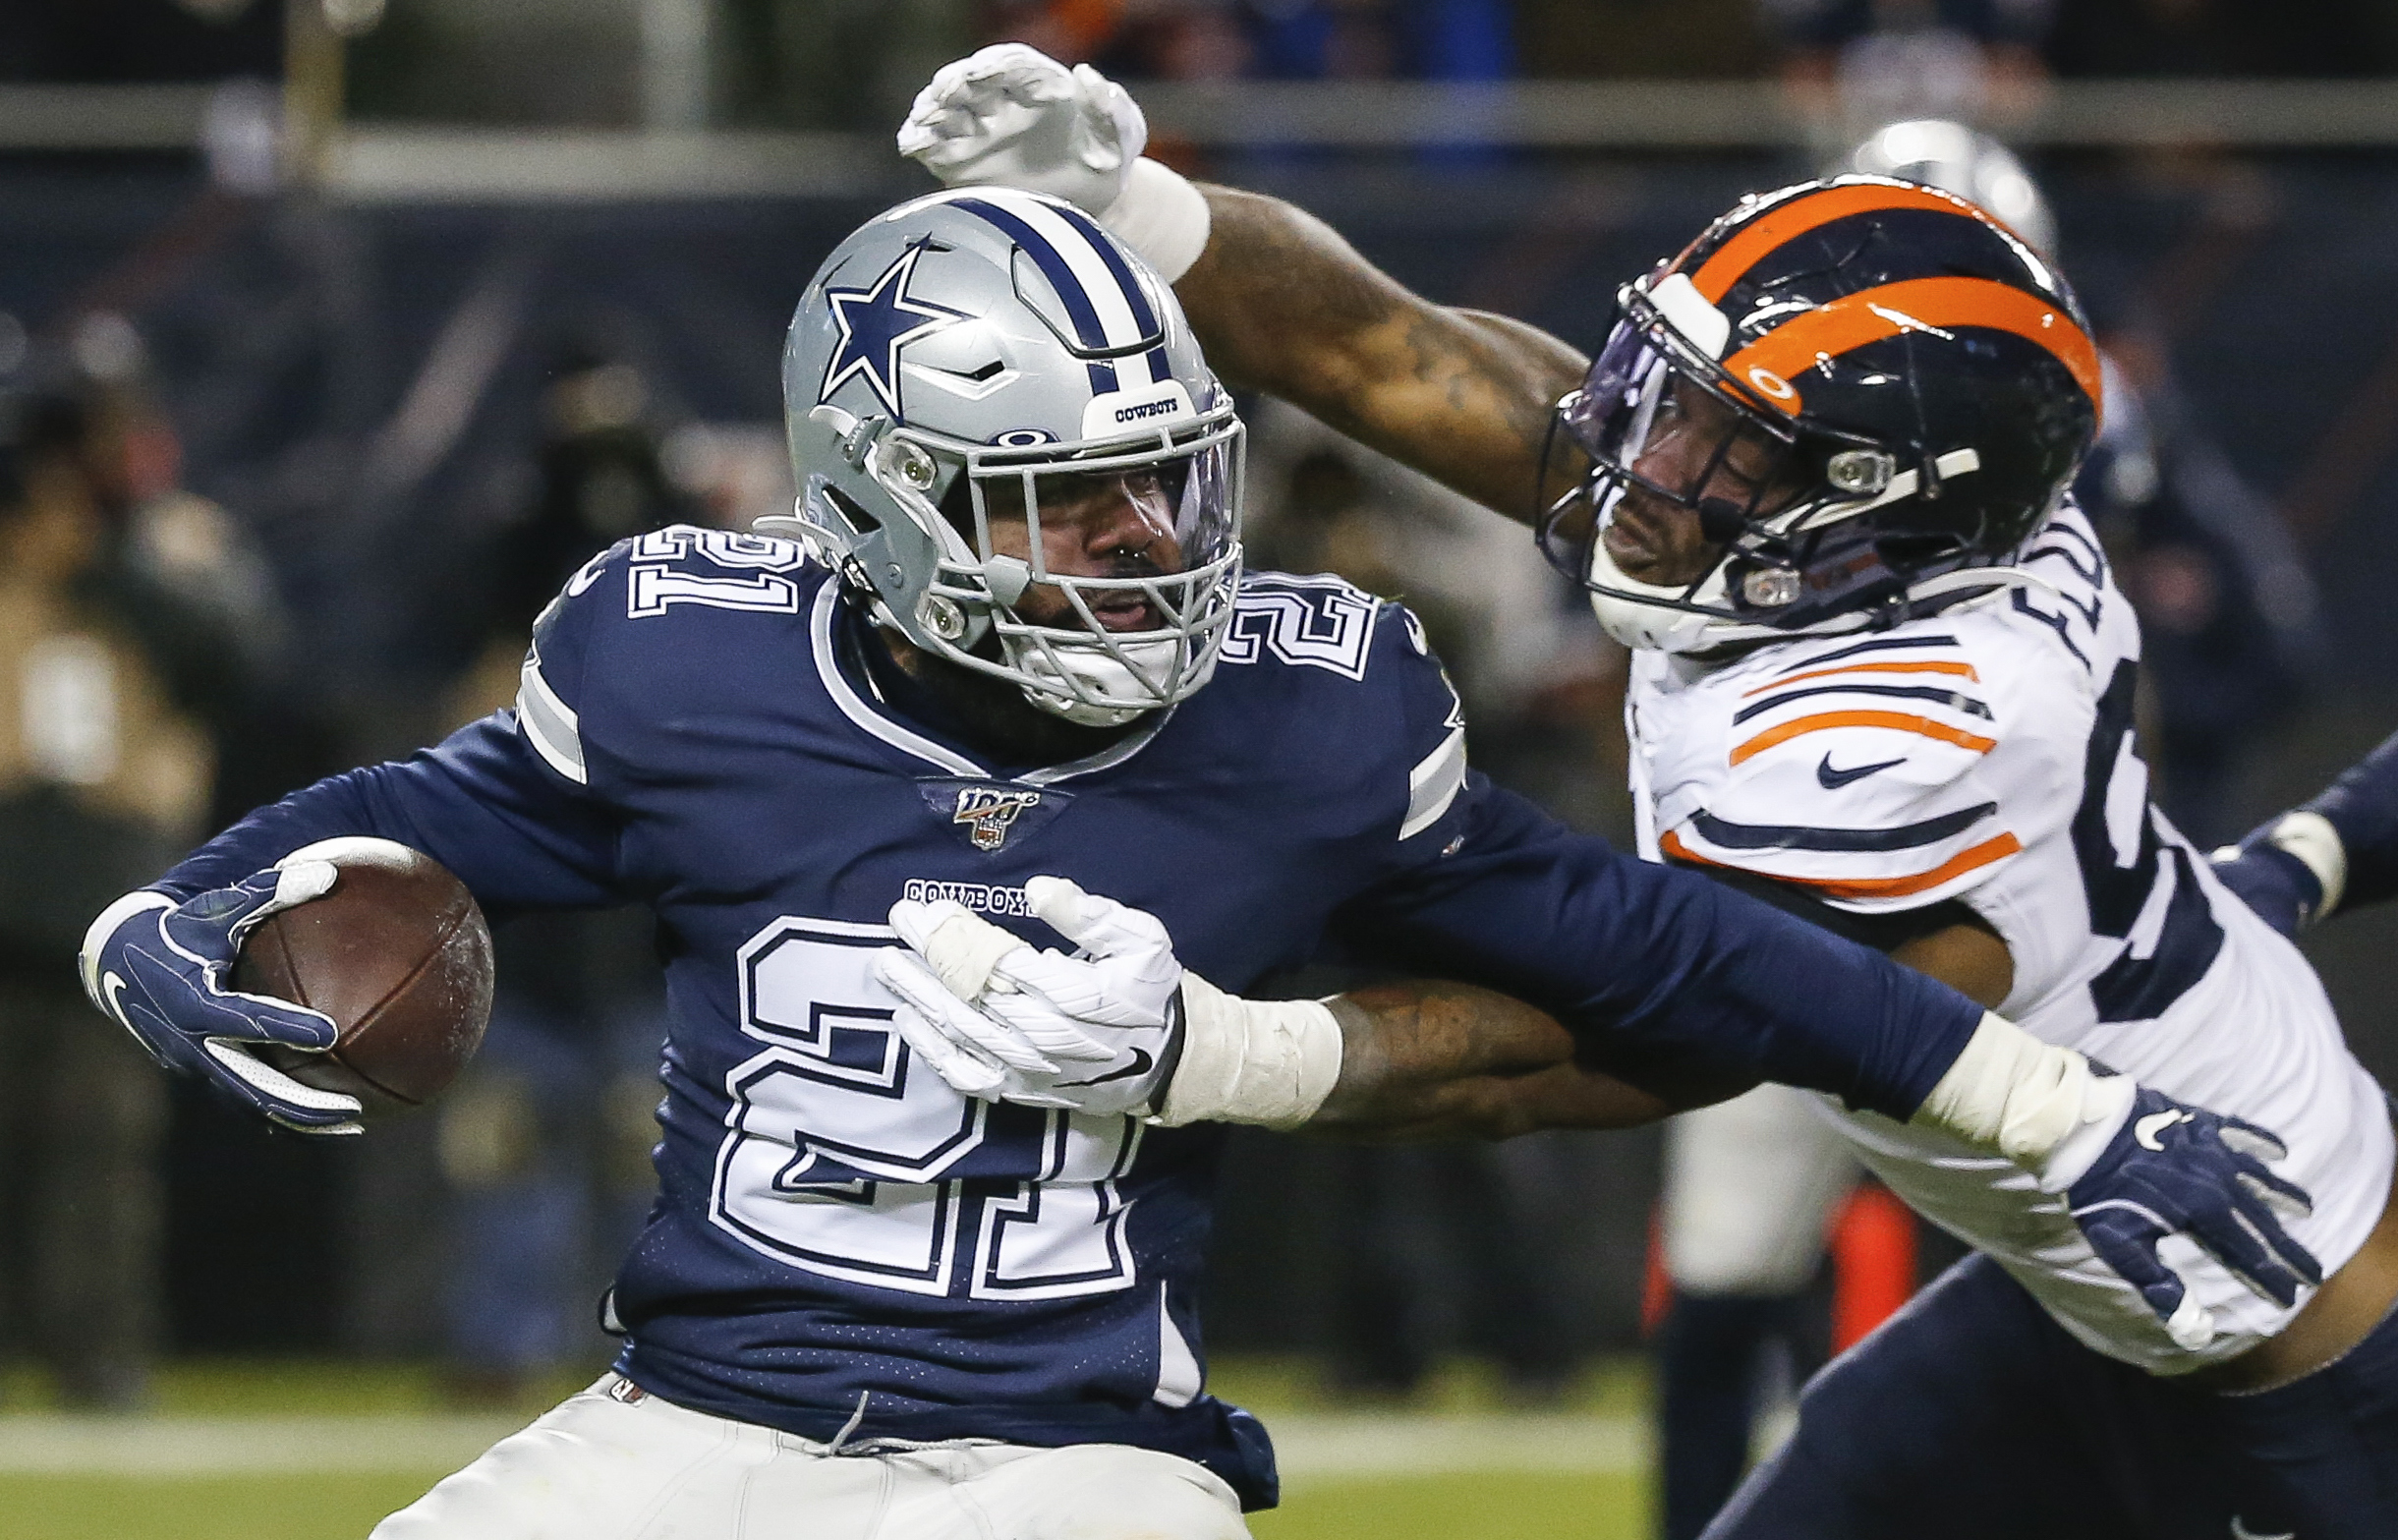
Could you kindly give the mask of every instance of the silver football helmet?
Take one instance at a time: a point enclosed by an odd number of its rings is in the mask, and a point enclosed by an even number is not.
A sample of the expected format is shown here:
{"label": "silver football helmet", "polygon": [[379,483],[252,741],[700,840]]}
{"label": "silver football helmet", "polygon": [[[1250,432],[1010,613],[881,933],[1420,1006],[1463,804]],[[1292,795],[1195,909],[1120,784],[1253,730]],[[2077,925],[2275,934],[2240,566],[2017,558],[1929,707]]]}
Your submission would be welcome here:
{"label": "silver football helmet", "polygon": [[979,186],[937,193],[883,213],[838,245],[810,282],[789,329],[783,364],[787,428],[799,498],[794,516],[759,520],[760,532],[796,537],[844,577],[878,622],[942,659],[1012,682],[1037,706],[1083,724],[1114,725],[1187,698],[1210,678],[1229,620],[1241,562],[1242,424],[1204,361],[1170,289],[1142,259],[1074,206],[1037,194]]}
{"label": "silver football helmet", "polygon": [[2036,252],[2053,259],[2056,249],[2055,218],[2042,193],[2020,159],[1995,138],[1945,118],[1892,122],[1868,136],[1833,173],[1850,172],[1892,177],[1929,185],[1970,200],[1996,217]]}

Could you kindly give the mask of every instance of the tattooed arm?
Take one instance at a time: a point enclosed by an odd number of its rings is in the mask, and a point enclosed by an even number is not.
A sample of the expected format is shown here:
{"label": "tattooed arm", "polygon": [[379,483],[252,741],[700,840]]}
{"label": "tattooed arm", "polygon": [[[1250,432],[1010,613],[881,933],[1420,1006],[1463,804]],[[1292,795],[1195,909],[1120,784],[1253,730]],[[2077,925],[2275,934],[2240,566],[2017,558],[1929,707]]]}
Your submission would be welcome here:
{"label": "tattooed arm", "polygon": [[1432,305],[1375,268],[1324,222],[1285,201],[1224,187],[1207,186],[1213,225],[1206,250],[1174,287],[1211,363],[1234,382],[1284,397],[1339,429],[1510,517],[1531,519],[1541,451],[1553,403],[1579,383],[1588,362],[1571,347],[1528,324],[1487,313]]}
{"label": "tattooed arm", "polygon": [[1575,1043],[1565,1027],[1537,1008],[1490,991],[1462,984],[1410,982],[1354,991],[1327,1001],[1342,1031],[1342,1063],[1334,1089],[1304,1127],[1309,1132],[1375,1140],[1460,1136],[1501,1139],[1544,1128],[1620,1128],[1639,1124],[1746,1089],[1740,1085],[1682,1085],[1645,1090],[1575,1060]]}

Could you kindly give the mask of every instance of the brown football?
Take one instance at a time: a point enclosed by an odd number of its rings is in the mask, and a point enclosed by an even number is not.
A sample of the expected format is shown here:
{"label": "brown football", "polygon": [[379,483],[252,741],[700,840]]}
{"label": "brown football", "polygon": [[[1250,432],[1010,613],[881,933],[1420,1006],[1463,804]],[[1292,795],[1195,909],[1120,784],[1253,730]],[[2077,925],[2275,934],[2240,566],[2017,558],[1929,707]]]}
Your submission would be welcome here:
{"label": "brown football", "polygon": [[368,1116],[412,1109],[436,1095],[459,1073],[481,1044],[490,1011],[494,975],[490,932],[473,895],[447,869],[422,853],[383,839],[352,838],[326,841],[303,853],[332,861],[339,876],[327,894],[268,918],[248,936],[232,976],[235,989],[286,999],[325,1012],[340,1031],[336,1047],[320,1055],[274,1047],[259,1051],[267,1061],[311,1086],[357,1096]]}

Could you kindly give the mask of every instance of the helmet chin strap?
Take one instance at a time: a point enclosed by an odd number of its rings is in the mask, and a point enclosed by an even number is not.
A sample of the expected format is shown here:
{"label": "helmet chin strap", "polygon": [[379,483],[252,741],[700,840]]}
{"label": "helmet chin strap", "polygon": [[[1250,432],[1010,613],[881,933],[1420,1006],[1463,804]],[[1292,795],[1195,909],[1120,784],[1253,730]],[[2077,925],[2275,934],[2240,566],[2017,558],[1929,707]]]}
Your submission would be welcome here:
{"label": "helmet chin strap", "polygon": [[[1117,645],[1132,660],[1128,664],[1101,647],[1057,643],[1050,647],[1026,646],[1017,651],[1016,665],[1025,673],[1041,680],[1056,680],[1063,687],[1060,693],[1027,687],[1023,693],[1036,708],[1085,726],[1120,726],[1162,707],[1113,707],[1094,705],[1076,697],[1078,693],[1120,699],[1145,693],[1163,693],[1164,683],[1172,676],[1179,648],[1175,638],[1167,637]],[[1212,661],[1200,684],[1213,673]]]}
{"label": "helmet chin strap", "polygon": [[[1686,655],[1739,644],[1845,634],[1869,628],[1874,617],[1871,611],[1852,611],[1800,628],[1780,628],[1672,607],[1672,603],[1721,603],[1725,596],[1725,562],[1720,562],[1694,590],[1646,584],[1624,575],[1600,542],[1594,542],[1589,578],[1619,592],[1590,591],[1590,602],[1603,629],[1616,641],[1630,649]],[[1989,599],[2004,591],[2035,587],[2061,599],[2061,590],[2041,576],[2013,565],[1961,568],[1911,584],[1901,597],[1908,605],[1955,593],[1990,589]]]}
{"label": "helmet chin strap", "polygon": [[1684,653],[1715,645],[1707,633],[1725,623],[1717,617],[1672,606],[1678,603],[1719,603],[1725,601],[1725,563],[1721,559],[1697,587],[1652,585],[1624,574],[1601,539],[1592,541],[1588,577],[1593,586],[1589,599],[1602,629],[1619,644],[1634,650]]}

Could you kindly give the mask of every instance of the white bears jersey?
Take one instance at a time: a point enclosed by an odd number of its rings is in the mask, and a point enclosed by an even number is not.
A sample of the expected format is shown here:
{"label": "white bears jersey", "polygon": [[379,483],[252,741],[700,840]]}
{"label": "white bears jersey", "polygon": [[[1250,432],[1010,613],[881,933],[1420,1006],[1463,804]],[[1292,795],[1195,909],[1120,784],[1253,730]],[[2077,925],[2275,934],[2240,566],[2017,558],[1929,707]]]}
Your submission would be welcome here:
{"label": "white bears jersey", "polygon": [[[2349,1052],[2320,985],[2299,952],[2217,883],[2205,861],[2153,807],[2133,736],[2139,631],[2085,519],[2069,506],[2032,537],[2020,566],[2050,586],[2023,588],[1863,637],[1800,639],[1714,666],[1652,652],[1636,656],[1627,713],[1643,855],[1745,871],[1794,884],[1842,909],[1874,914],[1959,900],[1996,930],[2014,956],[2014,987],[2000,1012],[2045,1040],[2070,1046],[2173,1097],[2261,1124],[2288,1142],[2277,1170],[2312,1193],[2313,1213],[2288,1226],[2330,1273],[2360,1248],[2390,1192],[2394,1139],[2383,1094]],[[2004,1266],[2087,1346],[2158,1373],[2184,1372],[2233,1355],[2280,1330],[2292,1317],[2179,1236],[2163,1252],[2215,1316],[2219,1336],[2195,1353],[2177,1348],[2140,1296],[2092,1254],[2059,1197],[2042,1195],[2020,1168],[1873,1113],[1835,1113],[1867,1166],[1919,1211]]]}

